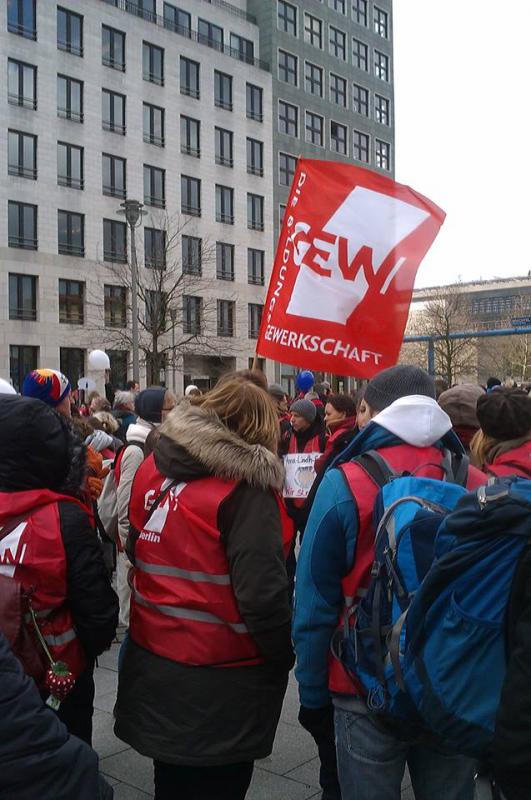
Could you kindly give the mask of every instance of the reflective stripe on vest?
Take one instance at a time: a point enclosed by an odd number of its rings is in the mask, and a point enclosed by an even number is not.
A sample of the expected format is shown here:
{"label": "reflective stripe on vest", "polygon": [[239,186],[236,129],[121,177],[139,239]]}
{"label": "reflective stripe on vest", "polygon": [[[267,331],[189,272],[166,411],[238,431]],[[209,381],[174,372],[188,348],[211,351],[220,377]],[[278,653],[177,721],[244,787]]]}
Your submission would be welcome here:
{"label": "reflective stripe on vest", "polygon": [[57,647],[66,644],[75,640],[77,635],[75,630],[73,628],[66,631],[59,635],[48,634],[44,634],[43,637],[48,645]]}
{"label": "reflective stripe on vest", "polygon": [[148,563],[139,559],[135,559],[135,565],[139,570],[152,574],[180,578],[196,582],[205,582],[220,585],[230,585],[230,574],[224,574],[216,575],[198,571],[192,571],[170,566]]}
{"label": "reflective stripe on vest", "polygon": [[201,622],[226,626],[236,633],[241,634],[248,634],[248,629],[244,623],[231,623],[223,620],[210,613],[197,611],[186,608],[156,604],[149,601],[140,594],[137,589],[133,587],[133,591],[136,602],[146,607],[171,617]]}

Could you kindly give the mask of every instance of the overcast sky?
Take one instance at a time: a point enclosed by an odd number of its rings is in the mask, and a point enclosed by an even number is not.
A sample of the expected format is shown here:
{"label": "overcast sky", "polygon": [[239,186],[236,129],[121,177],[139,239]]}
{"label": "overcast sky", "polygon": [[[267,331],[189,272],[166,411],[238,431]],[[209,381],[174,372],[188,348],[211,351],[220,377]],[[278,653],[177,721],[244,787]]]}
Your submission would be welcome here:
{"label": "overcast sky", "polygon": [[531,132],[529,128],[531,96],[531,1],[519,0],[504,4],[496,0],[394,0],[394,67],[396,123],[396,179],[426,195],[447,213],[445,223],[419,270],[416,286],[425,286],[499,276],[526,275],[531,268],[531,199]]}

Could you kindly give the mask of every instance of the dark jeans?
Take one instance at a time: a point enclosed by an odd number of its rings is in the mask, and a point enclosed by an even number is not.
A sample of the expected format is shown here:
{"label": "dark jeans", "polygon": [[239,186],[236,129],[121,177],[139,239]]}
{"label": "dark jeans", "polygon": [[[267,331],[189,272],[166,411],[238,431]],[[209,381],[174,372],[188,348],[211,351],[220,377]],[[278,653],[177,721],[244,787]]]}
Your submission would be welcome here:
{"label": "dark jeans", "polygon": [[341,800],[341,791],[338,778],[334,726],[334,711],[332,705],[321,709],[310,709],[301,706],[298,719],[303,728],[309,732],[317,745],[320,762],[319,782],[323,791],[321,800]]}
{"label": "dark jeans", "polygon": [[68,696],[62,701],[57,713],[62,722],[66,725],[69,733],[76,736],[92,746],[92,721],[94,706],[95,687],[93,678],[94,666],[93,661],[76,681],[74,687]]}
{"label": "dark jeans", "polygon": [[183,766],[168,764],[154,760],[155,786],[155,800],[244,800],[251,781],[254,766],[254,762],[248,762],[212,767],[201,767]]}

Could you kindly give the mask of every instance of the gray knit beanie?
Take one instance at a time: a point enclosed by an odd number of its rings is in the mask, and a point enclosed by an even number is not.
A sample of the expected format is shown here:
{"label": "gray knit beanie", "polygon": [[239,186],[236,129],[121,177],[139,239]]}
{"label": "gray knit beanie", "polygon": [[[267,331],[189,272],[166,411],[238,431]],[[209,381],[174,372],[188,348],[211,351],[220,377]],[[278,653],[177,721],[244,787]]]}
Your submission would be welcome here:
{"label": "gray knit beanie", "polygon": [[269,384],[268,391],[271,396],[276,399],[282,400],[286,395],[286,390],[280,384],[276,383],[271,383],[273,384]]}
{"label": "gray knit beanie", "polygon": [[398,365],[384,370],[371,379],[366,388],[364,399],[372,410],[381,411],[389,406],[399,398],[412,395],[421,395],[436,399],[436,392],[434,380],[421,368],[410,365]]}
{"label": "gray knit beanie", "polygon": [[309,400],[301,399],[295,401],[290,408],[291,412],[299,415],[311,424],[315,420],[317,413],[316,405]]}

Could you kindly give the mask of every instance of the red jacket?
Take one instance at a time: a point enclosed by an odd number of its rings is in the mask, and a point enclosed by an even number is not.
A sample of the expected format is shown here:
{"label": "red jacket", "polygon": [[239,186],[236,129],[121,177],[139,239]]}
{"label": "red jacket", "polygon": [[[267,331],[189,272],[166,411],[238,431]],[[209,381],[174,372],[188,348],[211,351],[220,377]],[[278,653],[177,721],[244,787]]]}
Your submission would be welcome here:
{"label": "red jacket", "polygon": [[[356,545],[356,555],[351,571],[342,579],[342,589],[345,605],[341,614],[338,627],[342,628],[349,623],[349,610],[359,597],[363,596],[370,583],[370,572],[374,559],[374,539],[373,516],[374,504],[379,488],[356,462],[346,462],[340,466],[357,505],[358,513],[358,535]],[[397,473],[415,471],[416,476],[441,479],[441,471],[436,465],[443,461],[443,451],[436,447],[419,448],[406,444],[395,446],[383,448],[377,451]],[[342,665],[336,658],[331,656],[329,663],[329,687],[332,692],[344,694],[361,694],[362,691],[346,673]],[[477,469],[469,467],[467,488],[474,489],[487,482],[485,476]]]}
{"label": "red jacket", "polygon": [[[263,659],[240,614],[231,582],[230,570],[217,521],[220,506],[233,492],[239,483],[214,477],[203,478],[174,486],[156,468],[151,455],[143,462],[134,479],[129,515],[131,523],[140,533],[135,545],[135,567],[131,600],[130,628],[132,639],[139,645],[160,656],[184,664],[221,667],[240,666],[262,663]],[[287,557],[293,534],[293,527],[280,498],[278,498],[282,521],[284,551]],[[158,506],[150,512],[155,500]]]}
{"label": "red jacket", "polygon": [[505,453],[496,458],[493,463],[484,465],[484,471],[489,475],[493,475],[499,477],[504,476],[515,475],[527,478],[531,478],[531,441],[530,441]]}
{"label": "red jacket", "polygon": [[[67,604],[67,562],[61,532],[58,503],[63,500],[75,503],[88,513],[84,504],[74,498],[43,489],[17,492],[0,493],[0,527],[11,526],[12,530],[0,540],[0,574],[18,580],[25,591],[31,593],[31,605],[35,612],[41,632],[55,661],[64,661],[76,678],[86,668],[86,656],[73,625],[72,616]],[[25,621],[32,635],[35,636],[33,625],[29,619]],[[42,646],[36,641],[35,647]]]}

